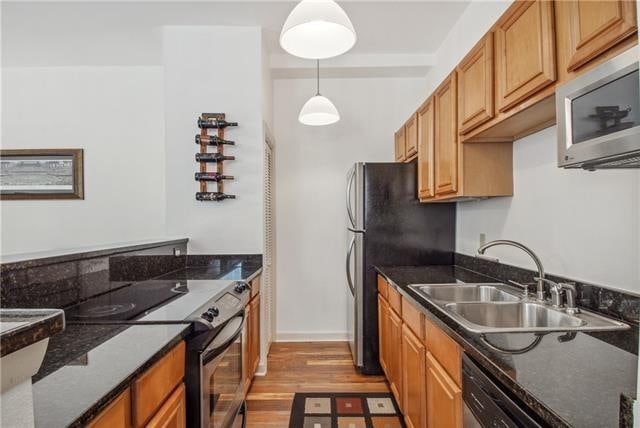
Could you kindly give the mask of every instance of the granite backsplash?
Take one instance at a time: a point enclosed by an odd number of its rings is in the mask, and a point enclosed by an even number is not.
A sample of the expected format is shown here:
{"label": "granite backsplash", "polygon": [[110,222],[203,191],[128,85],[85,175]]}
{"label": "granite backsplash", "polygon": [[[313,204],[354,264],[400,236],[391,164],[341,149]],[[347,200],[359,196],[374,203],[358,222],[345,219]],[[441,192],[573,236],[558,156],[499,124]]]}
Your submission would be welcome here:
{"label": "granite backsplash", "polygon": [[[63,257],[54,257],[50,259],[28,260],[0,265],[0,305],[5,308],[64,308],[97,295],[125,286],[134,281],[141,281],[157,277],[176,270],[185,269],[187,262],[187,239],[159,242],[155,245],[134,246],[113,248],[89,254],[81,252]],[[181,252],[179,256],[174,255],[176,248]]]}
{"label": "granite backsplash", "polygon": [[[576,285],[577,293],[577,305],[636,325],[640,324],[640,296],[591,284],[552,274],[547,273],[545,277],[555,282],[569,282]],[[456,253],[454,257],[454,265],[459,266],[505,282],[512,280],[524,284],[533,284],[538,272],[472,256]],[[549,288],[548,284],[545,288],[549,298]],[[531,286],[528,291],[534,291],[535,287]]]}

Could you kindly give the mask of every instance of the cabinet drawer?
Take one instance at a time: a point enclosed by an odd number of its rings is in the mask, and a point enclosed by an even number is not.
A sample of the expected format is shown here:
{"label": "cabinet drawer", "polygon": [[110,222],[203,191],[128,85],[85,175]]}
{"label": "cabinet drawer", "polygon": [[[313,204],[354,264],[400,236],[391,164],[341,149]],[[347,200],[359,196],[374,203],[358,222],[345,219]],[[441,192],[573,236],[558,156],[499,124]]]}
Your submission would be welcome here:
{"label": "cabinet drawer", "polygon": [[378,275],[377,278],[377,288],[380,295],[386,300],[388,300],[388,285],[385,279],[380,275]]}
{"label": "cabinet drawer", "polygon": [[143,374],[133,383],[133,419],[135,427],[141,427],[149,420],[184,377],[185,363],[185,343],[181,342],[166,355]]}
{"label": "cabinet drawer", "polygon": [[402,318],[404,322],[412,331],[418,338],[423,344],[425,340],[424,333],[424,329],[423,316],[421,312],[415,307],[413,303],[403,297],[402,300]]}
{"label": "cabinet drawer", "polygon": [[115,399],[112,403],[87,425],[88,428],[105,428],[120,427],[127,428],[131,427],[131,400],[129,387],[122,394]]}
{"label": "cabinet drawer", "polygon": [[388,299],[390,307],[399,315],[401,314],[401,296],[398,291],[394,288],[390,286],[388,286]]}
{"label": "cabinet drawer", "polygon": [[186,409],[185,388],[184,384],[181,383],[153,417],[147,425],[146,428],[186,428]]}
{"label": "cabinet drawer", "polygon": [[461,351],[459,345],[425,316],[425,325],[426,343],[427,351],[432,354],[457,385],[461,385]]}

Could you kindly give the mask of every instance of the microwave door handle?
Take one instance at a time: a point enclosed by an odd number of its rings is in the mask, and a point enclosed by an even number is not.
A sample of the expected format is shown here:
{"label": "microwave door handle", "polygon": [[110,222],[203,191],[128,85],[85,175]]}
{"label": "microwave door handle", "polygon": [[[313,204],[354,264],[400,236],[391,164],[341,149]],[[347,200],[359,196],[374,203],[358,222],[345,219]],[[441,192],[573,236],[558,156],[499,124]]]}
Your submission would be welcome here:
{"label": "microwave door handle", "polygon": [[352,208],[351,205],[351,195],[353,183],[355,179],[356,167],[354,166],[350,171],[346,191],[346,205],[348,217],[352,228],[356,228],[356,226]]}
{"label": "microwave door handle", "polygon": [[[244,327],[245,321],[245,314],[243,310],[242,314],[236,317],[228,323],[230,323],[236,319],[240,318],[241,320],[237,329],[232,332],[234,333],[228,334],[222,340],[222,344],[216,336],[203,352],[203,360],[210,361],[212,360],[224,352],[228,347],[231,344],[241,335]],[[224,327],[223,330],[221,333],[224,332]]]}
{"label": "microwave door handle", "polygon": [[355,295],[355,289],[352,278],[351,273],[351,259],[355,245],[355,241],[356,237],[354,236],[351,241],[347,254],[346,259],[346,273],[348,285],[351,292],[354,297]]}

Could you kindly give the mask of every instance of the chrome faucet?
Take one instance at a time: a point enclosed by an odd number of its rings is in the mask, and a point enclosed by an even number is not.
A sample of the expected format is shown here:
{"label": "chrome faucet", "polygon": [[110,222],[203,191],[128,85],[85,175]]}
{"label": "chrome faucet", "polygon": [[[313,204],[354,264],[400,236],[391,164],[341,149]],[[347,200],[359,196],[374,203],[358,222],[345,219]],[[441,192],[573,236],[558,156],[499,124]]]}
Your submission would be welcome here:
{"label": "chrome faucet", "polygon": [[537,289],[536,296],[539,301],[544,301],[545,295],[544,291],[545,277],[544,269],[538,256],[530,249],[524,245],[515,241],[509,240],[494,240],[482,245],[477,251],[479,255],[483,255],[487,249],[494,246],[503,245],[512,246],[520,249],[529,255],[533,260],[538,270],[538,274],[536,278],[537,284]]}

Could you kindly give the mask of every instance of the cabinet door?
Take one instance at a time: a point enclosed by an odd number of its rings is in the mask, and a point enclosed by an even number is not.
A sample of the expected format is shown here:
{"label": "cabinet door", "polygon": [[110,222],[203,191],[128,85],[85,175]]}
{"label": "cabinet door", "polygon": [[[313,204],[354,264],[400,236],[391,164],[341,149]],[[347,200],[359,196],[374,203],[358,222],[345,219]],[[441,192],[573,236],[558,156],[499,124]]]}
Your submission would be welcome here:
{"label": "cabinet door", "polygon": [[573,71],[595,58],[628,37],[634,35],[637,29],[636,6],[635,1],[624,0],[583,1],[568,1],[562,6],[567,8],[567,15],[563,18],[569,20],[568,55],[569,61],[567,65],[567,71]]}
{"label": "cabinet door", "polygon": [[462,391],[447,374],[430,352],[427,352],[427,362],[426,366],[427,374],[427,419],[429,428],[462,428]]}
{"label": "cabinet door", "polygon": [[417,124],[416,119],[415,113],[405,124],[405,140],[406,144],[405,153],[405,158],[408,159],[412,157],[417,154],[418,148],[417,138],[418,138]]}
{"label": "cabinet door", "polygon": [[389,320],[389,309],[388,304],[380,294],[378,296],[378,320],[379,354],[379,360],[384,373],[388,375],[387,362],[387,327]]}
{"label": "cabinet door", "polygon": [[458,79],[458,108],[459,130],[461,135],[484,123],[492,118],[494,114],[494,87],[493,64],[493,33],[489,32],[469,53],[462,61],[457,68]]}
{"label": "cabinet door", "polygon": [[434,95],[435,119],[435,146],[434,150],[435,168],[435,192],[436,196],[451,194],[458,191],[458,151],[457,112],[456,73],[452,72],[436,91]]}
{"label": "cabinet door", "polygon": [[419,199],[423,200],[431,198],[435,196],[434,181],[434,119],[434,112],[433,99],[431,98],[420,107],[417,113],[418,149],[418,179]]}
{"label": "cabinet door", "polygon": [[132,426],[131,419],[131,397],[130,390],[127,388],[122,394],[115,399],[112,403],[87,425],[88,428],[110,428],[114,427],[129,428]]}
{"label": "cabinet door", "polygon": [[148,428],[186,428],[186,415],[185,392],[185,388],[184,384],[180,384],[180,385],[158,411],[146,426]]}
{"label": "cabinet door", "polygon": [[406,156],[405,128],[403,127],[398,130],[395,134],[395,161],[401,162],[405,160]]}
{"label": "cabinet door", "polygon": [[245,325],[243,333],[244,340],[243,353],[243,358],[242,362],[243,366],[244,389],[245,395],[247,394],[254,374],[251,372],[252,358],[252,329],[253,319],[252,304],[250,303],[245,306]]}
{"label": "cabinet door", "polygon": [[402,348],[402,368],[403,408],[406,424],[408,428],[426,428],[426,380],[425,372],[426,364],[426,352],[425,347],[420,340],[410,329],[406,324],[403,325]]}
{"label": "cabinet door", "polygon": [[252,316],[250,329],[251,341],[250,339],[251,347],[251,353],[250,355],[251,359],[250,364],[251,378],[254,375],[258,367],[260,359],[260,295],[258,295],[252,300],[251,307],[252,305],[251,312]]}
{"label": "cabinet door", "polygon": [[497,101],[500,112],[505,111],[517,105],[556,80],[555,41],[553,2],[546,0],[516,1],[507,11],[496,25],[495,33],[496,43],[496,81],[498,96]]}
{"label": "cabinet door", "polygon": [[402,320],[393,310],[389,310],[388,336],[388,343],[387,345],[389,350],[388,357],[388,374],[387,378],[389,382],[390,388],[396,399],[401,409],[403,408],[402,399],[402,382],[401,359],[402,329]]}

